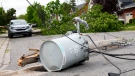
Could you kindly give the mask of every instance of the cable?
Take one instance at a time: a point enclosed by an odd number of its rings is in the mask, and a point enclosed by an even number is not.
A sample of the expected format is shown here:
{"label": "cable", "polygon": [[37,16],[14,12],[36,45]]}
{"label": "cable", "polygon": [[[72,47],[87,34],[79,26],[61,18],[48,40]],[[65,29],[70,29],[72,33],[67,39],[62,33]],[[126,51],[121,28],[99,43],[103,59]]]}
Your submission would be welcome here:
{"label": "cable", "polygon": [[[121,69],[113,63],[107,58],[102,54],[104,53],[101,53],[102,56],[115,67],[119,70],[119,74],[121,74]],[[100,53],[101,51],[97,46],[90,36],[89,35],[85,35],[89,37],[89,38],[98,50]]]}
{"label": "cable", "polygon": [[[119,74],[125,73],[131,71],[131,70],[125,72],[121,72],[121,69],[118,67],[107,58],[106,58],[100,50],[94,42],[90,36],[87,35],[85,35],[89,37],[92,42],[96,47],[99,51],[100,52],[101,52],[100,54],[109,62],[115,67],[119,70]],[[65,36],[72,41],[80,45],[89,49],[90,51],[90,48],[83,45],[77,42],[64,34],[64,36]],[[41,16],[43,17],[41,13],[38,12],[38,10],[36,10],[34,6],[27,0],[26,1],[37,11],[40,15]],[[114,57],[122,59],[126,59],[128,58],[123,58],[114,56]],[[56,29],[58,30],[56,31],[62,32],[58,29],[54,26],[55,28]],[[48,21],[47,19],[48,23],[52,24]],[[112,56],[111,54],[110,56]],[[106,34],[107,34],[107,33],[106,32]],[[117,38],[118,38],[118,37],[117,36]]]}
{"label": "cable", "polygon": [[[108,54],[108,53],[103,53],[103,52],[95,51],[95,50],[91,51],[89,53],[93,53],[94,52],[95,53],[101,54],[101,53],[108,56],[111,56],[111,57],[118,58],[118,59],[124,59],[124,60],[135,60],[135,59],[130,59],[130,58],[122,58],[122,57],[118,57],[119,55],[122,55],[122,54],[119,54],[117,55],[117,54]],[[128,55],[130,55],[129,53]],[[125,54],[126,55],[126,54]],[[124,56],[124,55],[123,55]]]}
{"label": "cable", "polygon": [[133,70],[129,70],[121,73],[122,74],[132,71],[134,71],[135,69],[131,69]]}
{"label": "cable", "polygon": [[[64,34],[62,34],[72,41],[80,45],[89,49],[89,47],[87,47],[77,42]],[[40,15],[41,16],[43,17],[41,13],[39,12],[38,11],[29,1],[30,0],[26,0],[30,5],[30,7],[31,5],[33,9],[37,11]],[[54,29],[58,29],[56,30],[60,32],[62,31],[57,28],[55,27],[57,26],[53,26],[56,28]],[[46,21],[50,24],[51,24],[48,20]]]}
{"label": "cable", "polygon": [[[123,72],[121,72],[121,69],[113,63],[107,58],[102,54],[106,54],[102,52],[101,52],[99,48],[97,46],[89,35],[85,35],[89,37],[89,38],[99,51],[102,56],[115,67],[119,70],[119,74],[113,73],[108,73],[109,76],[113,75],[112,76],[114,75],[115,76],[119,75],[117,76],[119,76],[124,73],[131,72],[129,71],[134,71],[135,69],[130,70]],[[113,56],[113,57],[121,59],[130,60],[135,60],[135,59],[130,59],[124,58]],[[122,54],[125,55],[130,55],[128,54]],[[94,51],[92,52],[96,52],[98,51]],[[119,53],[119,55],[120,55],[120,54]],[[110,56],[110,55],[109,54],[109,56]]]}
{"label": "cable", "polygon": [[118,56],[135,56],[135,54],[112,54],[101,52],[91,49],[93,50],[88,53],[93,53],[93,52],[101,54],[100,53],[106,54],[105,55]]}
{"label": "cable", "polygon": [[116,36],[115,36],[105,32],[104,33],[108,35],[116,38],[121,38]]}

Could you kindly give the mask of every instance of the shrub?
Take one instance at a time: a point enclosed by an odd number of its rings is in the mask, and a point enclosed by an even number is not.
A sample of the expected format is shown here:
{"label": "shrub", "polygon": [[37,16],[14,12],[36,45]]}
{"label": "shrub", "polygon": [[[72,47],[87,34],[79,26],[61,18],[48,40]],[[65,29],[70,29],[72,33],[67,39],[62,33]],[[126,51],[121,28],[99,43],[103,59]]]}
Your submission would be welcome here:
{"label": "shrub", "polygon": [[87,16],[87,22],[88,22],[90,27],[90,31],[95,32],[103,32],[112,31],[116,31],[121,30],[122,25],[123,25],[118,19],[116,16],[117,15],[106,13],[108,12],[101,12],[102,6],[100,5],[96,5],[92,7],[94,8],[90,9],[92,10],[88,12],[86,18]]}

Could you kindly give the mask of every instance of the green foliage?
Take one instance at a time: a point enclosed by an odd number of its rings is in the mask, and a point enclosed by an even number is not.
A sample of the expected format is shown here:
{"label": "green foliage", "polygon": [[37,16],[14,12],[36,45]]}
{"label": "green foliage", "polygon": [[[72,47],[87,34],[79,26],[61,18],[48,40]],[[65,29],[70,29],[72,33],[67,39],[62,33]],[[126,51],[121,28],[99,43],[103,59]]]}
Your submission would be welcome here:
{"label": "green foliage", "polygon": [[[45,6],[41,5],[40,3],[34,2],[32,5],[32,6],[29,6],[27,7],[27,12],[25,16],[25,18],[27,20],[27,22],[29,22],[29,23],[35,23],[38,24],[39,27],[45,26],[46,25],[46,20],[45,19],[48,19],[48,15],[46,14],[46,11],[45,11]],[[32,7],[32,6],[34,6]],[[37,9],[35,10],[35,9]],[[34,7],[34,8],[33,7]]]}
{"label": "green foliage", "polygon": [[25,19],[25,15],[22,14],[18,16],[17,19]]}
{"label": "green foliage", "polygon": [[47,10],[49,14],[54,14],[59,15],[60,13],[60,1],[58,0],[54,1],[52,1],[47,4],[46,9]]}
{"label": "green foliage", "polygon": [[[29,6],[27,7],[27,13],[26,13],[26,16],[25,16],[26,18],[25,19],[27,20],[27,22],[29,22],[29,23],[36,23],[37,22],[35,17],[37,16],[37,11],[36,11],[38,7],[39,3],[35,2],[33,3],[34,8],[32,6]],[[34,8],[36,8],[34,9]],[[35,10],[36,9],[36,10]]]}
{"label": "green foliage", "polygon": [[0,8],[0,26],[6,25],[5,24],[6,20],[5,15],[6,17],[4,9],[1,7]]}
{"label": "green foliage", "polygon": [[16,15],[16,10],[13,8],[10,9],[5,12],[3,8],[1,6],[0,8],[0,26],[4,26],[9,23],[10,20],[12,19],[16,19],[15,13]]}
{"label": "green foliage", "polygon": [[64,16],[69,14],[71,9],[71,5],[64,2],[65,3],[61,4],[60,9],[62,15],[64,15]]}
{"label": "green foliage", "polygon": [[135,24],[135,18],[131,19],[129,21],[130,24]]}
{"label": "green foliage", "polygon": [[135,23],[128,23],[122,27],[122,30],[135,30]]}
{"label": "green foliage", "polygon": [[[92,11],[88,11],[87,14],[84,15],[83,19],[85,19],[89,25],[90,29],[86,31],[84,26],[82,25],[80,25],[80,29],[81,27],[80,31],[84,33],[89,32],[103,32],[114,31],[118,31],[122,29],[121,26],[122,28],[122,23],[119,21],[118,20],[116,16],[117,15],[106,13],[108,12],[101,12],[102,8],[102,6],[100,5],[96,5],[90,10]],[[77,16],[77,13],[73,13],[75,14],[69,16],[68,14],[66,17],[66,15],[62,17],[62,20],[61,21],[55,20],[51,23],[52,24],[43,30],[43,34],[49,34],[47,35],[54,34],[63,34],[67,32],[68,31],[74,30],[76,29],[74,25],[73,24],[72,19]]]}
{"label": "green foliage", "polygon": [[[69,15],[70,10],[72,6],[71,5],[66,3],[61,4],[60,5],[59,0],[55,0],[57,1],[52,1],[49,3],[48,3],[46,7],[43,6],[38,3],[34,3],[33,5],[36,9],[37,11],[38,9],[38,14],[30,5],[27,9],[27,13],[26,16],[29,22],[33,22],[33,23],[35,22],[39,24],[37,25],[40,25],[42,32],[44,35],[48,35],[61,34],[65,34],[67,31],[76,30],[75,26],[73,24],[72,19],[77,16],[79,15],[76,13],[75,13],[71,15]],[[103,9],[101,5],[96,5],[92,7],[91,11],[89,11],[84,15],[80,16],[85,20],[86,20],[89,25],[90,29],[86,31],[84,26],[80,24],[81,32],[85,33],[88,32],[99,32],[116,31],[121,30],[122,24],[117,18],[116,15],[107,13],[108,12],[102,12],[101,10]],[[59,16],[60,18],[61,16],[61,20],[60,21],[55,18]]]}
{"label": "green foliage", "polygon": [[16,15],[14,14],[16,14],[16,10],[14,8],[10,8],[12,9],[7,10],[6,17],[6,22],[10,23],[9,22],[10,20],[15,19],[16,19]]}
{"label": "green foliage", "polygon": [[117,15],[110,14],[106,12],[104,13],[101,12],[102,8],[102,6],[100,5],[96,5],[92,7],[91,11],[88,12],[86,16],[87,18],[86,19],[90,27],[89,31],[94,32],[103,32],[112,31],[116,31],[121,30],[122,24],[120,21],[119,22],[116,16]]}
{"label": "green foliage", "polygon": [[45,35],[51,35],[60,34],[64,34],[68,31],[75,30],[76,29],[72,22],[72,20],[74,16],[66,16],[62,17],[62,20],[60,21],[56,20],[52,20],[54,21],[50,23],[52,24],[48,24],[51,26],[44,26],[44,29],[42,29],[42,33]]}
{"label": "green foliage", "polygon": [[85,2],[90,2],[90,0],[85,0]]}

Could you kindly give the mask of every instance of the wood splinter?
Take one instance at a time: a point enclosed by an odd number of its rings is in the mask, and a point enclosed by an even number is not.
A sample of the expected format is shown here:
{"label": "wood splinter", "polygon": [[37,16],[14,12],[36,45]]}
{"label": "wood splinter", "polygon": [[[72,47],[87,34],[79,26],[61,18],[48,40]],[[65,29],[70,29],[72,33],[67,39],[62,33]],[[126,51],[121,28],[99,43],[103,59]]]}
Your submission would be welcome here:
{"label": "wood splinter", "polygon": [[18,66],[21,66],[22,67],[26,65],[31,63],[38,62],[39,57],[38,59],[39,54],[39,50],[37,49],[29,49],[29,51],[31,51],[35,52],[26,56],[25,55],[25,54],[22,56],[21,57],[17,62],[18,62]]}

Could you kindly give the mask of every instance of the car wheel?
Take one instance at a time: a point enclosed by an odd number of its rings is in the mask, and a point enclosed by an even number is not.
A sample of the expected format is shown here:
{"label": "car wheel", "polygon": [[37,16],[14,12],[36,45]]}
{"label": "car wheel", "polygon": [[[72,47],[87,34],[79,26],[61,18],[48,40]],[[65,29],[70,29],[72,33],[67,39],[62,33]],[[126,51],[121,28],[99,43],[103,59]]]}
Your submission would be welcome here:
{"label": "car wheel", "polygon": [[32,35],[32,33],[29,33],[30,38]]}
{"label": "car wheel", "polygon": [[8,37],[11,38],[13,38],[13,34],[8,33]]}
{"label": "car wheel", "polygon": [[26,34],[22,35],[25,37],[28,35]]}

